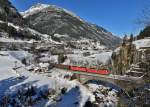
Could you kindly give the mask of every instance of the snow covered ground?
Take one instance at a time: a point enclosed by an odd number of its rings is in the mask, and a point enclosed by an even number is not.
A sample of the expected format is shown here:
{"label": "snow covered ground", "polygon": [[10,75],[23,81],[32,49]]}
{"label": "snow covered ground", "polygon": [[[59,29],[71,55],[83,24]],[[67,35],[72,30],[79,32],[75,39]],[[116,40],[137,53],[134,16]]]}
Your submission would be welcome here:
{"label": "snow covered ground", "polygon": [[117,105],[118,99],[117,95],[117,91],[113,89],[112,89],[109,87],[105,87],[105,86],[92,83],[89,83],[88,85],[90,91],[91,89],[91,92],[93,92],[96,98],[96,100],[99,104],[100,106],[101,104],[101,107],[107,106],[108,107],[116,107]]}
{"label": "snow covered ground", "polygon": [[144,38],[146,39],[142,39],[134,41],[133,44],[135,44],[137,50],[138,49],[142,47],[150,47],[150,38]]}
{"label": "snow covered ground", "polygon": [[[51,36],[46,34],[42,34],[35,30],[28,27],[25,28],[14,24],[10,22],[6,23],[6,22],[0,20],[0,23],[5,23],[9,26],[13,27],[14,28],[18,31],[20,30],[21,31],[25,30],[23,31],[29,31],[31,34],[39,36],[45,41],[52,42],[50,43],[57,44],[62,44],[51,39]],[[0,38],[0,41],[3,42],[23,42],[34,43],[32,42],[36,40],[24,41],[26,40],[15,40],[12,38]]]}
{"label": "snow covered ground", "polygon": [[[36,89],[42,90],[46,88],[49,89],[49,88],[52,89],[56,90],[57,94],[59,94],[61,89],[65,87],[66,87],[68,92],[67,95],[63,96],[62,95],[62,100],[57,104],[58,106],[59,107],[63,104],[66,105],[71,105],[75,103],[77,101],[78,101],[78,105],[81,107],[85,104],[86,100],[90,98],[90,99],[94,99],[92,94],[83,86],[78,82],[76,81],[68,81],[67,79],[59,78],[56,75],[49,77],[45,75],[41,74],[36,74],[32,72],[30,72],[26,70],[24,65],[17,59],[10,54],[10,52],[3,52],[3,54],[5,53],[9,56],[0,56],[0,98],[3,98],[5,94],[6,95],[10,95],[15,93],[20,89],[24,88],[24,86],[29,85],[27,86],[34,85],[38,88]],[[13,70],[13,66],[14,67],[16,62],[18,67],[21,67],[16,70]],[[71,102],[66,101],[65,98],[66,100],[69,95],[70,97]],[[50,105],[54,102],[52,101],[50,104],[49,99],[46,104]],[[24,76],[24,78],[20,79],[16,78],[19,76]],[[79,87],[78,89],[74,89],[75,87]],[[78,94],[75,94],[76,92],[77,90]],[[73,94],[71,93],[75,93]]]}
{"label": "snow covered ground", "polygon": [[31,39],[30,41],[22,40],[20,39],[21,40],[17,39],[19,40],[16,40],[12,38],[8,38],[0,37],[0,42],[8,42],[21,43],[33,43],[33,41]]}
{"label": "snow covered ground", "polygon": [[86,66],[84,65],[91,66],[102,65],[100,64],[105,65],[106,65],[110,63],[111,59],[112,52],[102,52],[98,53],[98,51],[91,51],[90,53],[89,51],[89,56],[84,56],[84,54],[83,56],[84,52],[75,52],[75,54],[68,54],[67,57],[68,59],[63,63],[66,64],[70,64],[75,65]]}
{"label": "snow covered ground", "polygon": [[[41,99],[36,102],[34,102],[33,107],[43,107],[43,105],[49,107],[53,106],[58,107],[83,107],[87,101],[96,102],[97,102],[97,94],[93,93],[100,88],[107,89],[109,89],[103,86],[97,85],[90,84],[88,85],[89,87],[88,88],[80,84],[78,81],[74,80],[71,81],[68,77],[72,76],[72,73],[68,72],[65,73],[64,70],[56,69],[57,68],[52,69],[49,71],[41,74],[33,72],[27,70],[27,69],[28,68],[19,61],[23,58],[28,58],[32,56],[32,55],[27,52],[21,51],[0,51],[0,99],[0,103],[4,97],[5,96],[11,96],[10,101],[16,99],[14,100],[21,103],[16,103],[24,105],[20,102],[23,101],[17,98],[19,98],[17,93],[26,91],[28,89],[27,87],[35,86],[36,88],[36,92],[37,94],[32,96],[33,99],[37,99],[39,98]],[[104,101],[104,103],[98,103],[99,106],[102,107],[105,105],[111,105],[112,107],[117,104],[117,99],[115,91],[110,91],[105,97],[99,90],[98,95],[102,97]],[[38,97],[43,90],[55,90],[55,92],[53,95],[49,95],[47,99],[42,98]],[[65,94],[62,94],[62,90],[63,88],[67,89]],[[17,78],[19,77],[23,77],[21,79]],[[13,69],[15,67],[18,69]],[[18,91],[20,90],[25,90],[23,91]],[[17,94],[16,98],[14,96]]]}

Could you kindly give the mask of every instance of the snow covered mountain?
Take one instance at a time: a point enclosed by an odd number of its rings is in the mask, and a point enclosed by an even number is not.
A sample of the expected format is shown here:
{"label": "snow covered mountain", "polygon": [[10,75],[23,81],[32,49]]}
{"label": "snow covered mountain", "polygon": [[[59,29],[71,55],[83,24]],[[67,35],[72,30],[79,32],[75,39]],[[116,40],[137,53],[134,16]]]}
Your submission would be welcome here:
{"label": "snow covered mountain", "polygon": [[35,31],[35,30],[28,27],[27,24],[23,18],[14,6],[7,0],[0,0],[0,41],[3,42],[12,42],[17,41],[13,39],[19,39],[20,41],[24,40],[23,41],[29,40],[30,41],[31,39],[38,40],[44,40],[52,42],[50,43],[54,42],[57,43],[54,41],[50,38],[49,37],[48,39],[49,35],[38,33],[40,32]]}
{"label": "snow covered mountain", "polygon": [[24,12],[20,12],[24,18],[28,17],[29,16],[37,13],[43,10],[44,9],[48,8],[49,7],[55,8],[55,9],[59,11],[60,9],[60,11],[64,11],[69,14],[73,16],[74,17],[78,18],[79,20],[84,21],[80,19],[82,18],[79,17],[75,14],[74,13],[63,8],[61,8],[55,5],[51,5],[38,3],[35,5],[34,5]]}
{"label": "snow covered mountain", "polygon": [[[30,27],[36,30],[41,33],[50,35],[52,38],[58,41],[62,41],[79,40],[83,38],[85,38],[100,42],[101,44],[111,48],[119,44],[121,39],[112,35],[110,32],[105,29],[101,27],[87,22],[82,19],[73,13],[65,9],[52,5],[42,4],[38,3],[30,8],[24,12],[21,12],[21,13],[25,19],[30,25]],[[56,37],[55,35],[64,35],[62,36]]]}
{"label": "snow covered mountain", "polygon": [[37,5],[33,6],[28,10],[24,12],[21,12],[21,13],[23,16],[25,18],[36,13],[41,11],[41,10],[46,8],[50,5],[42,4],[38,3]]}
{"label": "snow covered mountain", "polygon": [[[73,13],[65,9],[58,7],[54,5],[40,4],[39,2],[38,4],[33,6],[28,10],[24,11],[26,12],[21,12],[22,16],[20,14],[14,6],[7,0],[1,0],[0,3],[0,32],[4,32],[7,36],[8,37],[20,39],[30,39],[52,41],[59,43],[61,43],[72,46],[78,48],[82,48],[83,46],[95,49],[110,48],[114,47],[120,42],[120,38],[114,36],[109,32],[103,28],[93,24],[91,24],[85,21]],[[76,42],[74,41],[81,41],[80,46],[75,44],[79,44],[78,42],[74,43]],[[91,41],[93,42],[81,42],[85,40]]]}

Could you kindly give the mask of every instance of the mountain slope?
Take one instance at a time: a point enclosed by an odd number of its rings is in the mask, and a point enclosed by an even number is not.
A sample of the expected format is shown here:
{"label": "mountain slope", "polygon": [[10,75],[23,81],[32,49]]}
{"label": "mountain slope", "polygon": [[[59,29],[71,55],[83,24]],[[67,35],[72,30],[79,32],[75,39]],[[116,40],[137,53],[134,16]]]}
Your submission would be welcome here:
{"label": "mountain slope", "polygon": [[18,13],[17,9],[11,4],[12,3],[7,0],[0,0],[0,20],[12,22],[16,24],[22,24],[23,23],[23,19],[19,12]]}
{"label": "mountain slope", "polygon": [[[84,38],[91,39],[95,41],[100,41],[101,44],[111,48],[115,46],[120,42],[120,38],[114,36],[109,32],[103,28],[96,25],[91,24],[84,21],[80,18],[71,12],[62,8],[56,6],[50,5],[40,4],[36,4],[38,5],[33,6],[28,10],[24,12],[22,12],[23,17],[29,22],[31,28],[33,28],[38,31],[42,33],[47,34],[60,41],[64,41],[77,40]],[[54,35],[63,35],[61,36],[56,36]]]}
{"label": "mountain slope", "polygon": [[2,41],[8,39],[6,40],[20,39],[25,40],[23,39],[29,40],[33,39],[37,40],[46,39],[44,38],[48,39],[44,36],[48,36],[40,33],[39,33],[32,29],[28,28],[26,24],[24,19],[23,18],[14,6],[7,0],[0,0],[0,40]]}

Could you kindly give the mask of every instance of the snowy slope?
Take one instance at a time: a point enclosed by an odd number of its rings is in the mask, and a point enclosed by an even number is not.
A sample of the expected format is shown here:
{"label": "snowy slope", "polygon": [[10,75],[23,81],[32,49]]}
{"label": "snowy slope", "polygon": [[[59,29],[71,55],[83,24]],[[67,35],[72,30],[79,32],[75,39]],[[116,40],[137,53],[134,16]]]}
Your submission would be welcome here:
{"label": "snowy slope", "polygon": [[55,40],[61,41],[63,42],[67,42],[71,40],[80,40],[81,38],[85,38],[100,42],[103,47],[105,46],[108,48],[112,47],[119,43],[120,42],[120,38],[117,37],[112,35],[110,32],[101,27],[87,22],[83,20],[79,17],[73,13],[65,9],[54,5],[40,4],[36,4],[24,12],[23,16],[27,21],[31,27],[40,32],[50,35],[55,38]]}
{"label": "snowy slope", "polygon": [[23,18],[27,18],[29,16],[37,13],[49,7],[50,7],[59,11],[64,11],[74,17],[78,18],[79,20],[85,22],[75,14],[72,12],[63,8],[59,7],[55,5],[51,5],[38,3],[37,4],[33,6],[24,12],[20,12],[23,17]]}
{"label": "snowy slope", "polygon": [[23,16],[25,18],[38,12],[50,6],[46,4],[42,4],[38,3],[36,6],[32,6],[32,7],[24,12],[21,12],[21,13]]}
{"label": "snowy slope", "polygon": [[144,47],[150,47],[150,38],[144,38],[146,39],[142,39],[134,41],[133,44],[135,44],[137,50],[138,49]]}
{"label": "snowy slope", "polygon": [[[73,98],[75,97],[74,94],[69,94],[70,92],[68,93],[70,96],[70,100],[73,102],[66,102],[66,96],[62,97],[62,102],[61,100],[60,104],[62,103],[65,105],[71,105],[75,103],[77,98],[79,102],[80,107],[82,107],[88,98],[94,99],[91,93],[84,87],[80,85],[81,84],[76,81],[69,81],[65,79],[61,78],[53,77],[54,76],[50,77],[45,76],[42,74],[36,74],[32,72],[27,71],[25,67],[21,64],[19,60],[15,59],[12,55],[9,54],[9,52],[3,52],[3,54],[8,54],[8,56],[0,56],[0,95],[1,99],[4,95],[12,94],[14,93],[18,90],[25,87],[24,86],[25,84],[30,85],[36,85],[38,89],[49,88],[54,89],[59,93],[61,88],[65,87],[69,90],[72,90],[77,91],[71,88],[78,86],[80,94],[77,94],[76,98]],[[22,66],[21,68],[17,69],[17,72],[12,69],[15,65],[15,63],[17,60],[17,67]],[[26,77],[20,80],[17,79],[18,75],[24,76]],[[58,102],[58,107],[59,107],[59,103]],[[48,104],[51,105],[51,104],[52,103]],[[75,93],[77,92],[72,92]],[[18,55],[20,55],[19,53]],[[49,102],[48,100],[47,102]]]}
{"label": "snowy slope", "polygon": [[23,43],[28,42],[26,43],[31,43],[31,41],[20,40],[16,40],[12,38],[8,38],[0,37],[0,42],[10,42]]}
{"label": "snowy slope", "polygon": [[111,58],[112,52],[103,52],[99,54],[96,54],[89,56],[91,59],[92,57],[101,62],[105,64],[107,64]]}
{"label": "snowy slope", "polygon": [[[43,39],[42,40],[50,42],[56,44],[60,44],[60,43],[55,41],[50,38],[52,37],[46,34],[43,34],[35,30],[28,27],[26,28],[16,25],[10,22],[8,22],[7,25],[12,27],[16,29],[18,31],[29,31],[31,34],[39,36]],[[30,41],[16,40],[15,40],[11,38],[0,38],[0,41],[3,42],[28,42]],[[0,23],[7,23],[5,22],[0,20]]]}
{"label": "snowy slope", "polygon": [[97,52],[88,56],[83,56],[83,53],[69,54],[67,56],[68,59],[63,63],[66,64],[70,64],[68,65],[72,64],[70,65],[85,66],[92,66],[90,67],[95,66],[99,66],[101,64],[105,65],[110,64],[108,63],[112,60],[111,59],[112,52],[105,52],[97,53]]}

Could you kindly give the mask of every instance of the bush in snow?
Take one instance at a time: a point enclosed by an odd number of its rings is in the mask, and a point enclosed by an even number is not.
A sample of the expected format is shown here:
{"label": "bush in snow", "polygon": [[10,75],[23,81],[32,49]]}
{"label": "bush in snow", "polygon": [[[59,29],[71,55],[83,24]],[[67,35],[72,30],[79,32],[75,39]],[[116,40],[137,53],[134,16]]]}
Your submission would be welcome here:
{"label": "bush in snow", "polygon": [[60,54],[58,57],[58,63],[63,63],[67,57],[68,56],[63,55],[65,54]]}

